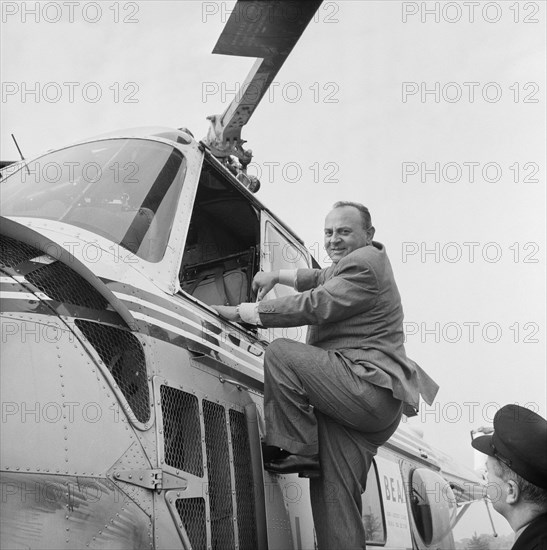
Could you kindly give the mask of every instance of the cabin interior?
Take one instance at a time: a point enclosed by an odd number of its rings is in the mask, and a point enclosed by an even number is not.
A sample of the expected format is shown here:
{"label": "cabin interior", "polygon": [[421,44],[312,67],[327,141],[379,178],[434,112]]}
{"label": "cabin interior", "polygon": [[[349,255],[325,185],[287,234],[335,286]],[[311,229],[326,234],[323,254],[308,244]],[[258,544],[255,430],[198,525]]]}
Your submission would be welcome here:
{"label": "cabin interior", "polygon": [[209,305],[217,304],[236,305],[245,301],[254,301],[251,288],[252,279],[259,266],[258,255],[260,239],[260,213],[240,191],[223,177],[220,171],[211,163],[205,160],[199,183],[193,210],[179,277],[182,290]]}

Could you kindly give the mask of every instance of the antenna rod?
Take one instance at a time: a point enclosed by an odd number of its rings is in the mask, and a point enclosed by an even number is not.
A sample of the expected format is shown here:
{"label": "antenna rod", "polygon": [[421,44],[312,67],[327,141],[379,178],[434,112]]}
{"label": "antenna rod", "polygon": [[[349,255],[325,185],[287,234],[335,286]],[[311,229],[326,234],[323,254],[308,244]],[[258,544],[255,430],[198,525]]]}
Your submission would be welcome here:
{"label": "antenna rod", "polygon": [[11,134],[11,136],[15,144],[20,156],[23,161],[25,160],[14,134]]}
{"label": "antenna rod", "polygon": [[498,534],[496,531],[493,520],[488,504],[488,500],[485,498],[484,500],[488,514],[492,528],[493,532],[493,536],[497,538]]}
{"label": "antenna rod", "polygon": [[[15,144],[20,156],[22,161],[25,161],[25,159],[14,135],[15,134],[11,134],[11,136]],[[27,164],[26,166],[25,164],[28,173],[30,176],[30,171]]]}

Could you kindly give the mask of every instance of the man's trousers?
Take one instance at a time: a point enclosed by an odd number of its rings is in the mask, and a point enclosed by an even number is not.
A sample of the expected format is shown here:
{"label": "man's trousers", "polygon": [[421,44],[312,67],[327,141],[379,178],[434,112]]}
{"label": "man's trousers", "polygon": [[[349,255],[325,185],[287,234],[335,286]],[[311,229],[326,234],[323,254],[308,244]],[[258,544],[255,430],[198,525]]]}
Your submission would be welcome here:
{"label": "man's trousers", "polygon": [[300,455],[320,455],[322,477],[310,479],[311,503],[319,550],[360,550],[365,548],[365,534],[362,518],[361,494],[365,490],[367,474],[377,450],[396,430],[402,415],[402,403],[393,397],[390,390],[373,385],[355,375],[347,361],[337,353],[286,339],[277,339],[268,346],[265,356],[265,399],[266,443]]}

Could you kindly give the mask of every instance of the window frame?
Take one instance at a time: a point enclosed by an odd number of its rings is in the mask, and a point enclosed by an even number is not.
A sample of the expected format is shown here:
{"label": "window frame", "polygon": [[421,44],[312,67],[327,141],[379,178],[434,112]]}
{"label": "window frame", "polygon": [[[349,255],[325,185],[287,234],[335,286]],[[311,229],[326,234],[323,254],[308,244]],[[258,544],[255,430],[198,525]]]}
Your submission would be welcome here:
{"label": "window frame", "polygon": [[379,480],[378,468],[374,459],[373,458],[367,477],[367,487],[362,496],[362,504],[364,508],[366,495],[370,488],[371,476],[375,482],[377,498],[380,508],[382,527],[382,541],[369,540],[367,533],[365,541],[367,545],[374,546],[385,546],[387,541],[387,529],[385,515],[385,511],[382,493]]}

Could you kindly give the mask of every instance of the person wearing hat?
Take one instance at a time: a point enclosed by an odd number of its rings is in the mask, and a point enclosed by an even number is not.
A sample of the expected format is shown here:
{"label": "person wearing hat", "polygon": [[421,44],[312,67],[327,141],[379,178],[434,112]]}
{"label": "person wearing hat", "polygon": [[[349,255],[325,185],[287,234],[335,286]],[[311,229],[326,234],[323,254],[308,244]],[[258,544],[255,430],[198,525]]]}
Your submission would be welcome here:
{"label": "person wearing hat", "polygon": [[512,550],[547,550],[547,421],[529,409],[510,404],[499,409],[495,415],[493,423],[494,429],[492,434],[479,436],[473,439],[472,446],[488,456],[486,466],[488,483],[487,494],[497,512],[503,515],[515,532],[515,540]]}

